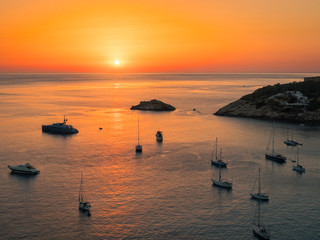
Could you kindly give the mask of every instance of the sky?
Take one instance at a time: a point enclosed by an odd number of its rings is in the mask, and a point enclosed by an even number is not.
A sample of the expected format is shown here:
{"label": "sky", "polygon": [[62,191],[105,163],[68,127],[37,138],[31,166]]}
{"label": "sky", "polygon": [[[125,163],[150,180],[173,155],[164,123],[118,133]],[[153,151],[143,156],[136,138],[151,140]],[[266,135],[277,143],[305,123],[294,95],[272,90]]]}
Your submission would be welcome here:
{"label": "sky", "polygon": [[120,72],[124,73],[163,72],[191,72],[195,73],[220,72],[320,72],[320,0],[280,0],[276,1],[238,0],[130,0],[120,0],[114,1],[102,0],[0,0],[0,72],[90,72],[97,73]]}

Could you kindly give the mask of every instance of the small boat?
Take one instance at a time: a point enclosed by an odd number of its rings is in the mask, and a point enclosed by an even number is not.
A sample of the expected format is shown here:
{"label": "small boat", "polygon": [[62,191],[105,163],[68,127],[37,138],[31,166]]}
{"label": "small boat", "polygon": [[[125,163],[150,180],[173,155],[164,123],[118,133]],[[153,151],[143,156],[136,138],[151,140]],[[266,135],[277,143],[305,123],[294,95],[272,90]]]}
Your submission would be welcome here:
{"label": "small boat", "polygon": [[83,177],[81,172],[81,180],[79,194],[79,199],[78,197],[79,205],[79,209],[83,211],[87,211],[89,216],[90,214],[91,205],[86,199],[85,192],[83,188]]}
{"label": "small boat", "polygon": [[299,148],[297,148],[297,152],[295,157],[296,163],[296,165],[293,165],[293,170],[294,170],[300,173],[304,173],[305,172],[305,168],[302,168],[304,167],[300,164],[299,163]]}
{"label": "small boat", "polygon": [[137,153],[143,152],[142,151],[142,145],[140,145],[139,138],[139,117],[138,120],[138,145],[136,145],[135,150]]}
{"label": "small boat", "polygon": [[292,132],[292,137],[290,140],[287,134],[287,140],[284,141],[284,143],[288,146],[294,146],[301,145],[302,147],[303,144],[293,140],[293,129]]}
{"label": "small boat", "polygon": [[262,224],[261,226],[260,219],[260,202],[258,202],[258,215],[257,222],[254,221],[253,224],[253,233],[260,239],[269,240],[271,236],[270,237],[270,233]]}
{"label": "small boat", "polygon": [[215,180],[213,177],[211,178],[213,185],[217,185],[216,186],[225,188],[232,189],[232,182],[221,178],[221,168],[219,168],[219,176],[218,180]]}
{"label": "small boat", "polygon": [[39,173],[40,171],[38,170],[33,166],[28,163],[22,165],[12,166],[8,165],[8,168],[14,173],[25,174],[34,175]]}
{"label": "small boat", "polygon": [[[269,197],[267,193],[262,193],[261,191],[261,187],[260,172],[260,167],[259,169],[258,185],[258,192],[256,193],[252,193],[254,192],[250,193],[250,194],[252,198],[252,199],[261,200],[268,201],[269,199]],[[255,185],[253,188],[254,190]]]}
{"label": "small boat", "polygon": [[[265,155],[265,158],[269,160],[275,161],[279,163],[283,163],[286,162],[286,157],[283,155],[275,152],[274,149],[274,130],[272,126],[272,150],[273,151],[269,152],[269,142],[267,148]],[[270,143],[270,140],[269,141]]]}
{"label": "small boat", "polygon": [[293,146],[302,145],[302,144],[291,139],[288,139],[283,142],[288,146]]}
{"label": "small boat", "polygon": [[[218,158],[217,150],[218,146],[218,140],[216,137],[216,142],[212,152],[210,160],[211,160],[211,165],[213,165],[221,168],[226,167],[228,163],[227,163],[222,160],[222,148],[220,148],[220,157]],[[215,158],[213,158],[214,152],[215,154]]]}
{"label": "small boat", "polygon": [[156,136],[156,141],[159,142],[163,142],[163,136],[161,131],[157,131]]}
{"label": "small boat", "polygon": [[74,128],[73,127],[72,125],[68,125],[65,123],[69,120],[67,120],[64,115],[64,121],[61,123],[54,123],[50,125],[42,125],[42,131],[45,132],[49,133],[64,134],[73,134],[78,133],[78,130]]}

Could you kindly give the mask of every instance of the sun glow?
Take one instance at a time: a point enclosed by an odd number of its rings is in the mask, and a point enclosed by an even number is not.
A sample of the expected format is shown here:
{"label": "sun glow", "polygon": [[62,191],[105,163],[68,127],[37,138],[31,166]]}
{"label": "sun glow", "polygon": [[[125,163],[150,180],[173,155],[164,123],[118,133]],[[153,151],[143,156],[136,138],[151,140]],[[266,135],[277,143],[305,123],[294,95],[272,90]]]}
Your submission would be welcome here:
{"label": "sun glow", "polygon": [[117,65],[121,64],[120,63],[120,61],[118,60],[114,60],[114,64]]}

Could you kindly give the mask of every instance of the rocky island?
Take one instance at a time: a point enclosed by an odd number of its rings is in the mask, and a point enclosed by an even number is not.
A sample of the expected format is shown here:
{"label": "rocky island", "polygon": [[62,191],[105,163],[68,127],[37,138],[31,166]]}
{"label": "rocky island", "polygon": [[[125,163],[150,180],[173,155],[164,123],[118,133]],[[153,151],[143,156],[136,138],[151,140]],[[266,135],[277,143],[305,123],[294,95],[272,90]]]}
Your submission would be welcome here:
{"label": "rocky island", "polygon": [[278,120],[291,121],[303,123],[320,123],[320,77],[308,77],[310,78],[305,78],[303,82],[294,82],[286,84],[277,84],[273,86],[268,86],[258,89],[252,93],[244,96],[238,100],[227,105],[217,111],[214,115],[223,116],[243,117],[273,120]]}
{"label": "rocky island", "polygon": [[133,106],[129,109],[133,110],[137,110],[154,111],[174,111],[176,108],[171,105],[155,99],[148,101],[141,101],[140,104],[136,105],[137,106]]}

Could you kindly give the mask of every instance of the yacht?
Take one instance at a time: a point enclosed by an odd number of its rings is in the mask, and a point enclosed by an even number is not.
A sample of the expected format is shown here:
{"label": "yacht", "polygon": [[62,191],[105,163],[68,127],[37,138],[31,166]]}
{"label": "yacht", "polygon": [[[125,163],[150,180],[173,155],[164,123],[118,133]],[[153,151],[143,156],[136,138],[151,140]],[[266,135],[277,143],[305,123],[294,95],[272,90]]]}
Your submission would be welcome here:
{"label": "yacht", "polygon": [[[222,148],[220,148],[220,157],[218,157],[218,140],[216,137],[216,142],[214,148],[212,152],[211,159],[211,165],[213,165],[217,167],[224,168],[226,168],[228,163],[224,162],[222,159]],[[215,159],[214,156],[214,152],[215,154]]]}
{"label": "yacht", "polygon": [[270,231],[264,226],[261,224],[260,219],[260,202],[258,202],[258,216],[256,220],[254,220],[253,225],[253,232],[258,238],[259,239],[269,240],[271,237]]}
{"label": "yacht", "polygon": [[291,146],[304,145],[300,143],[291,139],[288,139],[283,142],[288,146]]}
{"label": "yacht", "polygon": [[140,141],[139,128],[139,117],[138,120],[138,145],[136,145],[135,149],[136,153],[142,153],[142,145],[140,145]]}
{"label": "yacht", "polygon": [[221,168],[219,168],[219,177],[218,179],[214,179],[213,177],[211,178],[213,185],[215,185],[219,187],[227,188],[228,189],[232,189],[232,182],[224,179],[222,179],[221,174]]}
{"label": "yacht", "polygon": [[41,171],[38,170],[34,167],[28,163],[22,165],[12,166],[8,165],[8,168],[14,173],[28,174],[33,175],[37,174]]}
{"label": "yacht", "polygon": [[45,132],[49,133],[66,134],[71,134],[78,133],[78,130],[72,127],[74,126],[70,125],[67,125],[66,122],[68,121],[64,116],[64,121],[61,123],[54,123],[50,125],[42,125],[42,131]]}
{"label": "yacht", "polygon": [[81,175],[81,180],[79,194],[78,200],[79,202],[79,209],[83,211],[86,211],[89,217],[91,214],[90,212],[91,206],[90,202],[86,200],[86,196],[83,186],[83,181],[82,172]]}
{"label": "yacht", "polygon": [[295,159],[296,165],[293,165],[293,170],[297,171],[299,173],[303,173],[305,172],[305,168],[300,164],[299,163],[299,159],[300,161],[299,156],[299,148],[297,148],[297,152],[294,161]]}
{"label": "yacht", "polygon": [[269,197],[267,193],[262,193],[261,191],[261,187],[260,172],[260,167],[259,169],[258,188],[258,192],[255,193],[255,192],[250,193],[250,194],[252,198],[252,199],[261,200],[268,201],[269,199]]}
{"label": "yacht", "polygon": [[157,131],[156,136],[156,141],[158,142],[162,142],[163,140],[163,136],[161,131]]}
{"label": "yacht", "polygon": [[285,144],[288,146],[296,146],[301,145],[302,147],[303,144],[298,142],[294,140],[293,139],[293,129],[292,132],[292,136],[290,140],[288,135],[287,138],[288,139],[284,141],[284,145]]}
{"label": "yacht", "polygon": [[272,150],[270,153],[269,148],[269,142],[267,148],[267,149],[265,153],[265,157],[266,159],[274,161],[280,163],[284,163],[286,162],[286,158],[283,154],[277,153],[275,152],[274,147],[274,130],[272,126]]}

